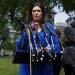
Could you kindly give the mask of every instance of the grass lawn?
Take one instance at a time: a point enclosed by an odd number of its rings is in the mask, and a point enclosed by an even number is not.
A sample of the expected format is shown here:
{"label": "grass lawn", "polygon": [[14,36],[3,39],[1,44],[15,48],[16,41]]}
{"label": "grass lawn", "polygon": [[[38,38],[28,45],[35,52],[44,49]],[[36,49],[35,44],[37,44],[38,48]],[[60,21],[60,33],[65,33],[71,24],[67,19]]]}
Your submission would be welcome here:
{"label": "grass lawn", "polygon": [[12,62],[13,58],[11,57],[0,57],[0,75],[18,75],[19,65],[17,64],[12,64]]}
{"label": "grass lawn", "polygon": [[[12,64],[12,62],[13,58],[11,57],[0,57],[0,75],[18,75],[19,65],[20,64]],[[64,75],[64,72],[62,68],[60,74],[60,75]]]}

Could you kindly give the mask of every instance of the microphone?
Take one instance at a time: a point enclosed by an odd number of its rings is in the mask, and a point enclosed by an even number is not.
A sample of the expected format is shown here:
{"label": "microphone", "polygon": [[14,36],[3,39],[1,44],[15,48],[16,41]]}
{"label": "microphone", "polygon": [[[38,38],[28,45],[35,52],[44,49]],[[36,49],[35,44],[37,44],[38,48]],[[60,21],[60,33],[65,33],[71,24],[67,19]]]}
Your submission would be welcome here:
{"label": "microphone", "polygon": [[72,42],[70,41],[75,42],[75,29],[71,27],[67,26],[64,30],[65,38],[66,36],[67,40],[70,40],[67,42]]}

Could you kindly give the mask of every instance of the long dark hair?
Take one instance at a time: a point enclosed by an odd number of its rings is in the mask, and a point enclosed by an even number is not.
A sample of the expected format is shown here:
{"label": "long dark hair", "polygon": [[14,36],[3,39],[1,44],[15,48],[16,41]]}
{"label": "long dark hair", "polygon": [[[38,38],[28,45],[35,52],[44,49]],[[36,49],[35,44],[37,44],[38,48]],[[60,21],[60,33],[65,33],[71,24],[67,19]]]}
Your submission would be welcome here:
{"label": "long dark hair", "polygon": [[44,23],[45,21],[45,9],[42,3],[41,2],[37,2],[35,3],[32,5],[31,5],[28,16],[28,22],[31,23],[32,21],[32,11],[33,7],[38,6],[41,8],[42,12],[42,16],[41,23]]}

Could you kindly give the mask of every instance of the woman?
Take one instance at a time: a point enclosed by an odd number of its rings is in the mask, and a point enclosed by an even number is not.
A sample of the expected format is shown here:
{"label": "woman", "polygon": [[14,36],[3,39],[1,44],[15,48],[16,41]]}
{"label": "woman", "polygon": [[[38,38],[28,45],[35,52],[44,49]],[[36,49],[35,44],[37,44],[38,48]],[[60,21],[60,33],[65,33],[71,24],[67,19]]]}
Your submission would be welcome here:
{"label": "woman", "polygon": [[[38,3],[38,2],[34,4],[31,8],[29,12],[29,22],[34,30],[33,33],[36,37],[36,42],[38,49],[40,45],[39,46],[39,41],[38,36],[37,38],[35,31],[36,33],[35,28],[36,26],[37,30],[37,31],[40,37],[41,42],[44,47],[48,46],[47,45],[47,41],[46,43],[44,32],[42,28],[42,24],[47,25],[51,30],[52,31],[53,31],[54,34],[50,33],[50,32],[47,28],[46,31],[47,35],[48,33],[48,41],[50,45],[52,50],[56,53],[59,53],[60,52],[60,48],[56,34],[56,33],[53,26],[49,23],[46,23],[45,20],[45,16],[44,7],[40,4],[42,3]],[[52,64],[32,64],[32,75],[53,75],[53,71]],[[30,65],[28,64],[21,64],[20,66],[19,75],[30,75]],[[28,39],[26,32],[24,32],[24,44],[25,42],[24,47],[25,45],[24,49],[28,51],[27,52],[29,52],[28,49],[29,51],[30,46],[29,48],[29,42],[27,41]],[[21,50],[21,45],[22,41],[20,36],[17,41],[16,50],[16,51]],[[54,49],[51,41],[51,34],[53,39],[54,45]],[[33,48],[35,47],[34,45]]]}

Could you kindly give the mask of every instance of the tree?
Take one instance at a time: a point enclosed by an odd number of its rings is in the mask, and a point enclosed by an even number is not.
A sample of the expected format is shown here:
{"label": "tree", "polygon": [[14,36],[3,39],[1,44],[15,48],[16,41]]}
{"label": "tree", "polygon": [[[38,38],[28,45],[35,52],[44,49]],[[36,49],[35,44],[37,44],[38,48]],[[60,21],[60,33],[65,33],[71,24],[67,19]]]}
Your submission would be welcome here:
{"label": "tree", "polygon": [[17,24],[14,20],[15,14],[19,13],[23,14],[21,15],[24,16],[27,21],[28,12],[31,5],[37,1],[41,1],[45,6],[45,8],[47,19],[48,20],[50,21],[52,18],[52,12],[51,12],[53,7],[56,6],[56,5],[61,3],[63,6],[65,11],[66,9],[67,13],[69,11],[71,11],[75,9],[74,4],[75,6],[75,0],[70,0],[72,1],[68,0],[69,1],[65,0],[0,0],[0,36],[4,30],[4,28],[6,25],[8,18],[5,18],[7,17],[5,16],[10,17],[11,21],[10,25],[12,25],[13,26],[15,30],[19,30],[20,28],[19,27],[21,26],[17,25]]}
{"label": "tree", "polygon": [[74,10],[75,12],[75,0],[67,0],[69,1],[65,0],[61,0],[62,6],[63,4],[64,9],[67,13]]}
{"label": "tree", "polygon": [[[15,28],[18,28],[14,26],[17,26],[17,25],[15,25],[16,24],[14,20],[14,17],[16,13],[20,12],[26,19],[27,20],[27,15],[28,15],[28,12],[31,5],[37,1],[41,1],[45,6],[46,7],[46,12],[48,13],[46,14],[48,16],[47,18],[49,18],[49,20],[52,18],[50,13],[51,13],[51,10],[53,8],[54,5],[54,2],[52,6],[52,0],[45,0],[43,1],[43,0],[0,0],[0,21],[2,21],[2,22],[0,22],[1,28],[2,30],[0,31],[1,32],[3,31],[3,28],[2,27],[4,27],[7,21],[6,21],[5,16],[8,16],[9,17],[10,16],[10,18],[12,21],[11,23],[12,23],[11,25]],[[10,13],[10,15],[7,14]],[[12,22],[13,22],[13,23]],[[14,24],[14,25],[13,25]]]}

